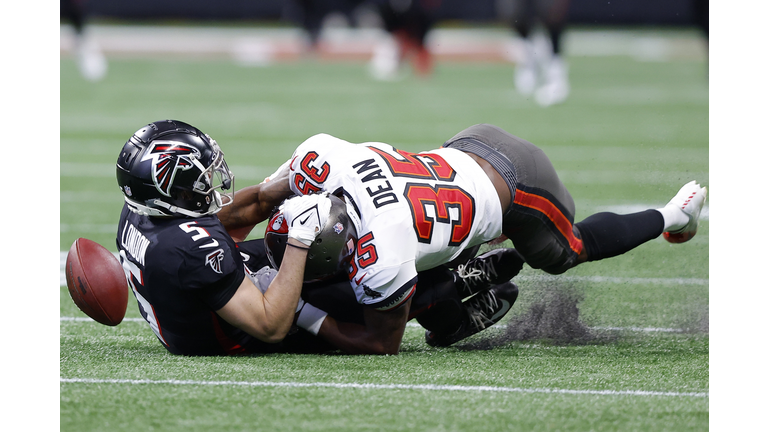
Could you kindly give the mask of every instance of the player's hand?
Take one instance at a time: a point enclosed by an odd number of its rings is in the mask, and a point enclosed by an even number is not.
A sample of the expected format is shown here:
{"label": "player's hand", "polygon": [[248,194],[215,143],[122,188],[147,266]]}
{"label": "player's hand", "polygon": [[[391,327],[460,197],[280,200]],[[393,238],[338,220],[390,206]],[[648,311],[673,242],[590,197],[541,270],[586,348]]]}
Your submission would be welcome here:
{"label": "player's hand", "polygon": [[280,208],[285,218],[288,228],[288,236],[297,240],[308,246],[310,246],[324,226],[329,216],[331,208],[331,202],[328,197],[328,193],[320,193],[293,197],[285,201]]}

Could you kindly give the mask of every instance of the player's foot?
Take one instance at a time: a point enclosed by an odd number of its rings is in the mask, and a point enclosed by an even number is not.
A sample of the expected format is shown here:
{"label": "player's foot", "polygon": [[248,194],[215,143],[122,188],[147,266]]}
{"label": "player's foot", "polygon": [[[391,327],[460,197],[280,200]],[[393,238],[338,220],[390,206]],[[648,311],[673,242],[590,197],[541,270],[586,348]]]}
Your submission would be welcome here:
{"label": "player's foot", "polygon": [[107,61],[95,40],[89,35],[84,34],[77,37],[75,47],[77,62],[79,68],[82,76],[89,81],[99,81],[104,78],[107,72]]}
{"label": "player's foot", "polygon": [[699,217],[707,196],[707,189],[701,186],[694,181],[691,181],[683,186],[677,194],[667,205],[664,209],[676,209],[680,211],[681,223],[668,227],[668,231],[663,233],[663,237],[668,241],[672,243],[682,243],[691,239],[697,232]]}
{"label": "player's foot", "polygon": [[387,38],[382,41],[375,49],[369,65],[369,72],[374,79],[382,81],[394,81],[401,78],[400,72],[401,66],[402,49],[394,38]]}
{"label": "player's foot", "polygon": [[516,249],[508,248],[499,248],[473,258],[463,265],[458,265],[456,273],[458,277],[457,284],[457,289],[461,297],[465,298],[511,279],[519,273],[525,261]]}
{"label": "player's foot", "polygon": [[465,316],[461,326],[454,334],[444,335],[427,330],[425,334],[426,344],[435,347],[446,347],[475,334],[493,325],[501,320],[511,308],[517,299],[519,290],[513,282],[510,281],[493,287],[485,292],[479,293],[463,303]]}
{"label": "player's foot", "polygon": [[532,42],[526,40],[522,42],[521,56],[518,60],[515,69],[514,81],[516,89],[521,95],[527,96],[533,94],[537,85],[537,70],[534,50]]}
{"label": "player's foot", "polygon": [[559,56],[555,55],[551,59],[544,73],[544,81],[541,87],[536,90],[535,97],[538,104],[542,106],[548,106],[564,102],[569,95],[570,89],[568,78],[568,67],[565,61]]}

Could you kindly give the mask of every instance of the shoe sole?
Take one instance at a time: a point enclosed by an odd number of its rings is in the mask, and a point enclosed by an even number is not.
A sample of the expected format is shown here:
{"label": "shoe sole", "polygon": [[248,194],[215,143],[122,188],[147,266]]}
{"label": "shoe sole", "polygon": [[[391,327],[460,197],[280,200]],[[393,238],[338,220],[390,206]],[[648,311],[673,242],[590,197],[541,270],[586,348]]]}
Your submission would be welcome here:
{"label": "shoe sole", "polygon": [[665,232],[663,234],[664,239],[669,242],[675,244],[683,243],[689,241],[694,237],[697,232],[697,228],[689,231],[684,231],[679,233],[675,233]]}

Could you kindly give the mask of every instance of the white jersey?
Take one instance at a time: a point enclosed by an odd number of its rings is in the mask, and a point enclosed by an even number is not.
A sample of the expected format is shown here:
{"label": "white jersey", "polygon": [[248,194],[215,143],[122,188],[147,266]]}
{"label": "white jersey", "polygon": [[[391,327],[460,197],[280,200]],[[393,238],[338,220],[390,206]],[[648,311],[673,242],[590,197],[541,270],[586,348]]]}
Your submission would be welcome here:
{"label": "white jersey", "polygon": [[385,310],[399,306],[412,295],[418,271],[429,269],[451,261],[467,248],[492,240],[501,234],[502,208],[494,186],[481,167],[468,155],[458,150],[445,148],[419,153],[400,151],[387,144],[374,142],[354,144],[323,133],[308,139],[297,148],[290,162],[290,187],[296,194],[306,194],[321,190],[333,193],[343,192],[359,215],[358,242],[349,273],[349,278],[359,302]]}

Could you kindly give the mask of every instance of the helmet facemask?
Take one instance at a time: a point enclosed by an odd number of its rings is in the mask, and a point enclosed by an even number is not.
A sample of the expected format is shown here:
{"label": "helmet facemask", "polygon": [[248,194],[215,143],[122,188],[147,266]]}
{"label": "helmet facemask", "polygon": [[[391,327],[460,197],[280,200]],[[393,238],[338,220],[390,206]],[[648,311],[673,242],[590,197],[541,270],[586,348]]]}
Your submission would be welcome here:
{"label": "helmet facemask", "polygon": [[[211,164],[206,168],[201,164],[197,158],[193,158],[192,162],[201,172],[197,179],[193,184],[192,191],[198,194],[211,197],[211,206],[215,205],[215,209],[209,208],[209,214],[216,213],[223,207],[231,204],[234,199],[234,175],[228,167],[223,154],[215,140],[206,135],[209,139],[215,151],[215,155]],[[219,191],[229,191],[225,193]]]}

